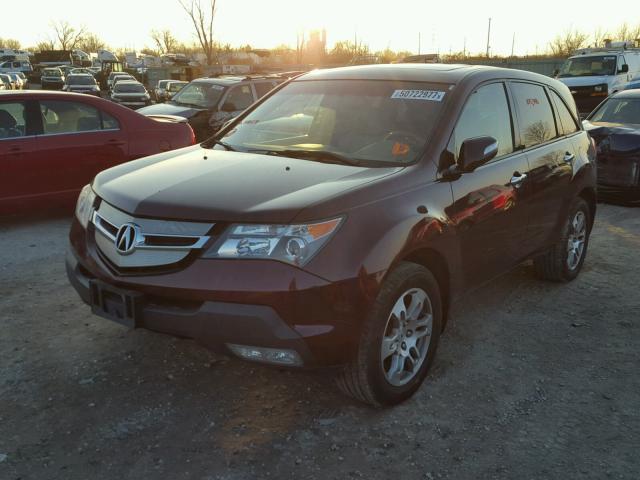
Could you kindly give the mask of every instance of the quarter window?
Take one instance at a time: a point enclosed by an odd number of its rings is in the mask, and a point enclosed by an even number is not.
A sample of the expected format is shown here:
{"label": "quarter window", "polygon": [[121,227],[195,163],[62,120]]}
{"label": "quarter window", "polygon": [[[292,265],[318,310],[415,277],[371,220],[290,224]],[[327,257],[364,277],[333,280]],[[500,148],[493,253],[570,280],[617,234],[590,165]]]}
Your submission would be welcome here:
{"label": "quarter window", "polygon": [[56,101],[41,101],[40,103],[43,122],[43,134],[55,134],[74,133],[100,130],[102,124],[99,111],[95,108],[78,102]]}
{"label": "quarter window", "polygon": [[112,116],[103,111],[101,111],[102,123],[102,128],[106,130],[116,130],[120,128],[119,122]]}
{"label": "quarter window", "polygon": [[498,141],[498,156],[502,156],[513,152],[513,139],[510,110],[503,83],[495,83],[478,88],[470,97],[465,105],[460,118],[454,132],[455,156],[459,155],[462,143],[467,139],[482,136],[491,136]]}
{"label": "quarter window", "polygon": [[555,104],[558,115],[560,122],[558,126],[561,131],[561,134],[568,135],[577,131],[578,129],[576,122],[573,116],[565,104],[557,93],[551,90],[551,96]]}
{"label": "quarter window", "polygon": [[0,140],[8,138],[22,137],[26,135],[25,104],[22,102],[8,102],[4,103],[0,103]]}
{"label": "quarter window", "polygon": [[521,142],[525,148],[544,143],[556,137],[557,133],[551,106],[544,90],[542,86],[532,84],[513,82],[512,89],[518,114]]}

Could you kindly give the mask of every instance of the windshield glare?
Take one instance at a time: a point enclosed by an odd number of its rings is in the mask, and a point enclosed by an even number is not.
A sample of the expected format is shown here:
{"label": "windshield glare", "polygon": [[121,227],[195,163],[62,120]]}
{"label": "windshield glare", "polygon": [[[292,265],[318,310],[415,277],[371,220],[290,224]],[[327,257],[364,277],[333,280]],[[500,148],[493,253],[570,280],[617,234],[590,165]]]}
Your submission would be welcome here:
{"label": "windshield glare", "polygon": [[406,164],[415,161],[423,149],[439,116],[448,91],[448,85],[415,82],[360,80],[302,80],[290,84],[270,97],[221,139],[235,149],[247,151],[314,150],[336,153],[362,164],[367,161],[368,166],[390,164]]}
{"label": "windshield glare", "polygon": [[616,55],[600,56],[578,57],[567,59],[560,70],[559,77],[593,76],[608,75],[616,74],[617,60]]}
{"label": "windshield glare", "polygon": [[606,101],[589,119],[590,122],[620,123],[621,124],[640,124],[640,99],[618,99],[614,98]]}
{"label": "windshield glare", "polygon": [[139,84],[126,84],[118,83],[113,90],[117,93],[145,93],[145,89],[143,85]]}
{"label": "windshield glare", "polygon": [[202,82],[192,82],[180,90],[172,99],[172,103],[188,105],[194,105],[198,107],[209,109],[217,105],[224,91],[224,87],[221,85]]}

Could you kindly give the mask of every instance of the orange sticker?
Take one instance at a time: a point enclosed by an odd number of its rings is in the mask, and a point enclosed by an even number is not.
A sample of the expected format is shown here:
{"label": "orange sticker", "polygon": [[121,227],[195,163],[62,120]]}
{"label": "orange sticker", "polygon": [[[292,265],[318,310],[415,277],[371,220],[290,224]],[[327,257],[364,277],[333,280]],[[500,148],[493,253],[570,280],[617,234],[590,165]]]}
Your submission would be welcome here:
{"label": "orange sticker", "polygon": [[395,142],[392,148],[392,154],[395,156],[401,156],[406,155],[408,154],[410,149],[409,145],[402,143]]}

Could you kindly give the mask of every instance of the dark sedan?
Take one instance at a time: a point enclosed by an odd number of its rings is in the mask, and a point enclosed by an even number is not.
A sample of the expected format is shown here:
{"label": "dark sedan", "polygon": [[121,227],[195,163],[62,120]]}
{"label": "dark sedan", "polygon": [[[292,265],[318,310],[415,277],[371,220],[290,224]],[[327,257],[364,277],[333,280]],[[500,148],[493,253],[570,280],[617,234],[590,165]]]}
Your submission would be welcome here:
{"label": "dark sedan", "polygon": [[598,157],[598,189],[600,197],[607,200],[622,202],[640,203],[640,89],[622,91],[611,96],[596,108],[583,123],[585,128],[597,144]]}
{"label": "dark sedan", "polygon": [[88,95],[58,92],[10,92],[0,91],[0,209],[0,214],[5,215],[53,204],[67,204],[75,198],[80,188],[102,170],[133,159],[190,145],[195,142],[193,131],[183,119],[172,117],[148,118],[112,102]]}

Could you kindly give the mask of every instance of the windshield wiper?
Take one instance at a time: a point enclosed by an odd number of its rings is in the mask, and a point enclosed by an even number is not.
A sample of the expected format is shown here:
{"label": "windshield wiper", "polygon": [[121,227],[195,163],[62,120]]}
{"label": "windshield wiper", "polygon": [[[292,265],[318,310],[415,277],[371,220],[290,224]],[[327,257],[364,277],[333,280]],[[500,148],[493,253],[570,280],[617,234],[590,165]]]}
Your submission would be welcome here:
{"label": "windshield wiper", "polygon": [[293,149],[286,149],[282,150],[251,150],[252,153],[260,153],[268,155],[283,156],[295,158],[308,159],[316,161],[331,163],[335,163],[354,166],[359,166],[360,162],[355,159],[348,157],[338,153],[326,150],[315,150]]}
{"label": "windshield wiper", "polygon": [[209,144],[205,147],[209,148],[214,145],[220,145],[229,151],[237,151],[237,150],[222,140],[214,139],[207,142]]}

